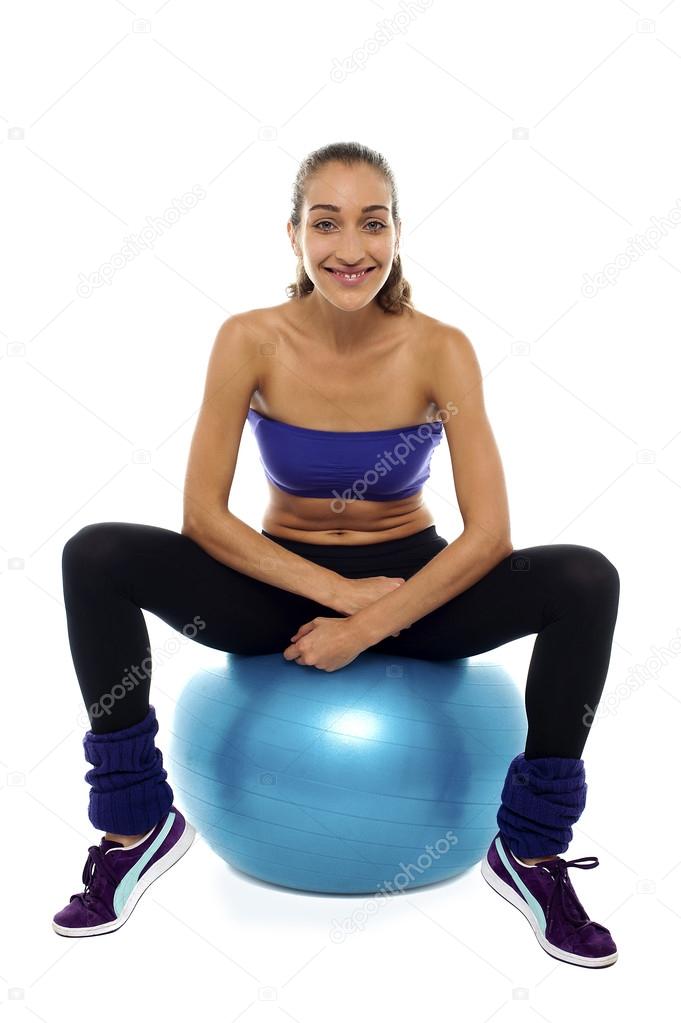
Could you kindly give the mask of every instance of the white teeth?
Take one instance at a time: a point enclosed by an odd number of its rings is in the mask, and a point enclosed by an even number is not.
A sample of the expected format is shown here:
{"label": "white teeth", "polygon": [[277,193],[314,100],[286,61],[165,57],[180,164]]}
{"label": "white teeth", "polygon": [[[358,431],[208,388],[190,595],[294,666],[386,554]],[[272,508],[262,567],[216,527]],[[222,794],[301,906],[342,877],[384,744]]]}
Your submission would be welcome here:
{"label": "white teeth", "polygon": [[359,273],[349,274],[345,273],[341,273],[335,270],[333,271],[337,276],[342,276],[349,280],[354,279],[358,277],[364,276],[368,271],[363,271]]}

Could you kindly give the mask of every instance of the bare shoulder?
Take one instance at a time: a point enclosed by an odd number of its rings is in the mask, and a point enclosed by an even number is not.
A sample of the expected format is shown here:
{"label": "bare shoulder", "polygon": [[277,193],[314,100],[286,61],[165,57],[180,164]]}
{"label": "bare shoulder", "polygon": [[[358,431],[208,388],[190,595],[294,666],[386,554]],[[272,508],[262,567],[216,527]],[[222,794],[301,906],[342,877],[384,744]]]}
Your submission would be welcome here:
{"label": "bare shoulder", "polygon": [[277,314],[277,307],[267,307],[242,311],[228,316],[218,329],[217,340],[217,347],[224,352],[229,351],[234,358],[240,356],[255,361],[260,369],[270,351],[267,344],[275,342],[281,337],[281,318]]}
{"label": "bare shoulder", "polygon": [[414,340],[422,344],[424,352],[430,351],[434,355],[446,348],[456,344],[464,345],[467,340],[466,336],[460,329],[437,318],[426,314],[417,310],[411,313],[406,328]]}
{"label": "bare shoulder", "polygon": [[250,342],[255,343],[261,336],[263,318],[259,309],[255,309],[232,314],[225,319],[219,329],[219,336],[227,340],[237,340],[246,345]]}
{"label": "bare shoulder", "polygon": [[459,328],[435,318],[429,317],[428,327],[424,334],[424,357],[428,367],[428,376],[432,392],[431,397],[435,397],[435,387],[439,382],[438,392],[441,396],[442,384],[446,380],[446,386],[460,395],[478,387],[482,379],[480,367],[474,347],[469,337]]}
{"label": "bare shoulder", "polygon": [[285,302],[274,306],[256,308],[240,312],[229,318],[226,323],[234,322],[235,328],[238,327],[244,339],[248,339],[255,348],[254,354],[262,354],[267,351],[262,346],[267,342],[274,342],[281,339],[294,324],[289,311],[289,303]]}
{"label": "bare shoulder", "polygon": [[429,317],[429,326],[428,335],[432,342],[433,350],[441,354],[452,348],[463,353],[466,349],[472,349],[471,341],[460,328],[433,317]]}

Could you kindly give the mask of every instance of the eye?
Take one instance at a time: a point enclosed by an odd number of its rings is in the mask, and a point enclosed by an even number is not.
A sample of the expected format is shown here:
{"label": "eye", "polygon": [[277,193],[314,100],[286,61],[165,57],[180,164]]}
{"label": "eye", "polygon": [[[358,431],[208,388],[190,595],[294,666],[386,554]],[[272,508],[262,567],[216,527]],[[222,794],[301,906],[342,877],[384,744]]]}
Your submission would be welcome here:
{"label": "eye", "polygon": [[[384,229],[387,225],[377,220],[367,221],[367,225],[372,224],[377,224],[379,229]],[[333,227],[333,223],[329,220],[324,220],[317,222],[314,226],[320,229],[323,224],[331,224]],[[376,230],[369,233],[380,233]],[[330,233],[327,231],[323,230],[322,233]]]}

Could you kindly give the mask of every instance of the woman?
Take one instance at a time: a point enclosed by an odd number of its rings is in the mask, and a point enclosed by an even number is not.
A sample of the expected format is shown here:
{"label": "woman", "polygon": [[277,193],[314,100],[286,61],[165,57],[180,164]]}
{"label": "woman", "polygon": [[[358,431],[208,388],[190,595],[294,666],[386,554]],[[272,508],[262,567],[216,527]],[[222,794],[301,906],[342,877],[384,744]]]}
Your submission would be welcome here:
{"label": "woman", "polygon": [[[58,934],[98,934],[121,927],[148,884],[182,856],[195,834],[175,805],[154,737],[159,727],[149,700],[151,660],[143,609],[207,646],[240,654],[282,653],[285,658],[326,671],[338,670],[367,649],[427,659],[466,658],[536,632],[526,689],[527,747],[509,765],[497,818],[500,828],[481,866],[486,880],[528,918],[542,947],[553,956],[578,965],[605,966],[618,956],[609,930],[589,919],[571,886],[566,867],[599,864],[595,856],[567,862],[561,858],[585,804],[584,745],[605,682],[619,598],[619,575],[605,555],[587,546],[560,544],[513,550],[503,470],[484,406],[480,369],[471,343],[461,331],[414,310],[398,256],[400,225],[394,179],[384,157],[358,144],[333,144],[311,154],[298,170],[288,231],[299,267],[284,304],[229,317],[215,339],[186,475],[182,532],[136,523],[106,522],[87,525],[67,541],[62,557],[69,644],[91,727],[83,739],[90,786],[89,818],[106,835],[90,850],[83,877],[85,886],[53,920]],[[227,510],[239,444],[246,418],[253,428],[271,493],[260,534]],[[452,544],[439,535],[421,496],[431,457],[443,434],[447,440],[464,530]]]}

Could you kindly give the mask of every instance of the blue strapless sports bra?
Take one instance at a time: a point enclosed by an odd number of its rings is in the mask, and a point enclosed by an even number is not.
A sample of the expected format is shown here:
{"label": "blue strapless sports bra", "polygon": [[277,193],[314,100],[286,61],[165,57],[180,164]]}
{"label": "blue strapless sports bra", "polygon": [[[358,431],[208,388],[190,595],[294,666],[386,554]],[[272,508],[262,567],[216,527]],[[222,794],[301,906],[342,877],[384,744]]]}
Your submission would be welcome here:
{"label": "blue strapless sports bra", "polygon": [[443,423],[439,420],[396,429],[355,432],[337,432],[298,427],[263,416],[254,409],[249,409],[248,416],[258,446],[265,475],[278,488],[292,495],[311,498],[334,498],[347,501],[361,499],[376,501],[396,500],[416,494],[428,478],[432,453],[442,438]]}

